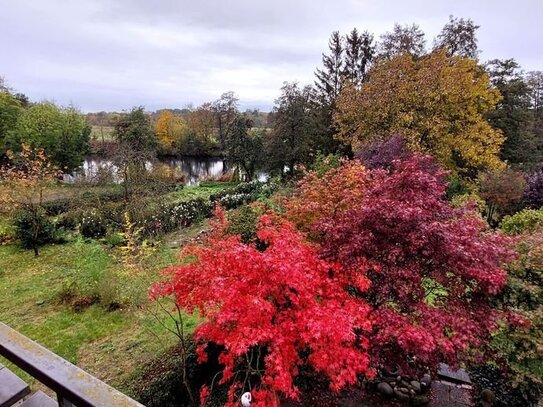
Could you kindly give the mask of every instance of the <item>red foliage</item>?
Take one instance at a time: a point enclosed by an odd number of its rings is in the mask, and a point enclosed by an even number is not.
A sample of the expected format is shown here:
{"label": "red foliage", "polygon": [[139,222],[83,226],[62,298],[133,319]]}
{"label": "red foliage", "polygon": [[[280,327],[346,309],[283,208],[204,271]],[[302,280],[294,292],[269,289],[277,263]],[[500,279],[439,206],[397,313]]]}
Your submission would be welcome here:
{"label": "red foliage", "polygon": [[[198,311],[205,322],[196,329],[195,337],[203,343],[212,341],[225,347],[219,359],[224,366],[221,383],[230,383],[229,405],[234,406],[242,392],[248,391],[249,383],[258,385],[252,392],[255,407],[278,405],[278,394],[296,399],[300,394],[293,381],[301,364],[307,364],[330,379],[330,387],[336,391],[349,384],[355,383],[359,374],[371,375],[365,333],[371,330],[368,314],[370,309],[363,300],[352,297],[347,293],[343,276],[339,273],[337,264],[320,259],[315,248],[306,242],[291,224],[270,215],[261,216],[257,232],[258,240],[267,247],[261,251],[254,245],[243,244],[238,236],[230,237],[221,234],[225,228],[224,215],[219,211],[219,222],[205,247],[192,246],[184,253],[197,258],[193,263],[168,269],[169,280],[151,287],[151,296],[173,295],[179,306],[187,312]],[[360,290],[368,287],[367,279],[359,278]],[[207,388],[200,394],[204,399],[208,394]],[[201,356],[206,357],[202,346],[199,350]]]}
{"label": "red foliage", "polygon": [[370,179],[368,170],[357,160],[343,162],[340,167],[332,169],[321,177],[314,171],[308,172],[298,185],[298,190],[288,204],[287,218],[303,231],[310,231],[319,220],[325,218],[332,218],[338,213],[352,207],[355,203],[360,201]]}
{"label": "red foliage", "polygon": [[490,305],[489,298],[505,285],[506,273],[502,266],[514,256],[506,237],[488,230],[488,225],[469,207],[453,208],[445,198],[446,185],[444,175],[428,157],[415,156],[406,161],[395,163],[391,171],[375,170],[367,175],[372,178],[360,199],[348,208],[333,216],[321,217],[316,226],[322,245],[322,255],[329,260],[342,264],[344,272],[349,276],[360,274],[360,268],[371,281],[370,289],[361,295],[374,307],[373,316],[374,330],[370,340],[372,354],[376,362],[391,368],[398,365],[407,370],[419,367],[434,367],[441,361],[455,364],[463,360],[481,357],[500,316]]}

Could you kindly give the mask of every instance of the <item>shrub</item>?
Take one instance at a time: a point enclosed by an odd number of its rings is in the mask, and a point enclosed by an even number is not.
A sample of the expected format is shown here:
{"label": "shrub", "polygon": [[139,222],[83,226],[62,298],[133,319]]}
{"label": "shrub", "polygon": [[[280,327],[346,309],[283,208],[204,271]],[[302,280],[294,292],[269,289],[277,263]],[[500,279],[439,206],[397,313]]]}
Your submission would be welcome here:
{"label": "shrub", "polygon": [[500,224],[500,228],[508,234],[519,234],[533,231],[543,225],[543,209],[536,210],[532,209],[525,209],[515,214],[504,217]]}
{"label": "shrub", "polygon": [[538,230],[523,234],[518,245],[520,257],[509,266],[508,284],[499,298],[499,304],[519,311],[524,320],[512,326],[504,327],[496,337],[493,343],[498,355],[504,358],[512,375],[511,385],[519,390],[526,400],[525,405],[536,405],[538,397],[543,389],[543,225]]}
{"label": "shrub", "polygon": [[337,154],[331,154],[325,155],[320,152],[319,151],[312,166],[312,170],[316,172],[317,176],[321,177],[322,176],[329,171],[340,166],[341,162],[341,157]]}
{"label": "shrub", "polygon": [[246,205],[236,210],[228,216],[229,225],[226,231],[228,234],[240,236],[242,241],[247,244],[253,242],[256,237],[258,219],[262,216],[265,210],[264,206],[260,204],[259,205],[254,204],[250,205]]}
{"label": "shrub", "polygon": [[[243,244],[238,236],[224,237],[226,226],[223,212],[219,211],[215,230],[205,247],[193,246],[183,252],[197,261],[169,269],[170,279],[151,288],[151,297],[172,295],[180,308],[189,313],[197,310],[205,322],[195,330],[195,337],[199,344],[197,352],[201,361],[206,360],[206,344],[210,341],[224,347],[218,361],[224,365],[220,384],[230,383],[227,405],[236,406],[241,394],[251,388],[256,407],[279,406],[279,395],[299,399],[299,391],[293,382],[301,366],[308,365],[329,378],[331,389],[338,391],[347,385],[357,382],[359,374],[371,374],[364,335],[370,328],[368,308],[364,302],[349,295],[343,288],[344,280],[337,277],[336,265],[320,259],[315,248],[303,241],[303,237],[288,223],[267,215],[261,217],[257,231],[257,238],[267,245],[263,251],[252,244]],[[357,287],[361,290],[367,289],[367,280],[360,278]],[[210,390],[203,386],[201,395],[204,399]]]}
{"label": "shrub", "polygon": [[411,154],[408,149],[405,140],[401,135],[397,134],[388,139],[371,143],[361,147],[355,154],[355,158],[359,159],[368,169],[388,169],[392,167],[394,161],[407,159]]}
{"label": "shrub", "polygon": [[298,189],[288,204],[287,218],[303,231],[313,231],[315,225],[320,219],[327,218],[354,205],[365,191],[370,181],[369,173],[359,160],[346,161],[341,167],[331,170],[321,177],[314,171],[309,171],[298,185]]}
{"label": "shrub", "polygon": [[92,210],[85,212],[82,216],[80,220],[79,227],[79,231],[81,235],[87,238],[93,238],[95,239],[103,237],[107,231],[107,224],[101,213],[97,209],[92,209]]}
{"label": "shrub", "polygon": [[54,228],[52,223],[42,210],[31,211],[22,209],[15,213],[13,220],[14,235],[24,249],[33,249],[37,257],[38,254],[38,248],[43,245],[52,242],[54,237]]}
{"label": "shrub", "polygon": [[525,203],[531,208],[537,209],[543,207],[543,167],[528,177],[527,182],[527,187],[525,192],[524,199]]}
{"label": "shrub", "polygon": [[[506,271],[501,266],[513,257],[507,237],[490,231],[471,206],[454,208],[446,198],[445,173],[438,169],[430,158],[416,155],[404,162],[396,162],[390,171],[377,170],[357,173],[354,188],[346,187],[344,169],[331,174],[326,183],[310,177],[303,180],[300,195],[293,203],[295,211],[302,211],[313,223],[322,246],[321,255],[329,261],[340,262],[345,278],[370,278],[371,284],[366,293],[360,293],[373,307],[374,332],[370,337],[371,349],[375,362],[393,370],[399,365],[404,372],[436,367],[442,361],[452,364],[487,356],[487,345],[502,315],[493,309],[489,299],[503,287],[506,281]],[[348,205],[338,205],[341,197],[349,197]],[[346,168],[352,167],[354,163],[348,163]],[[323,200],[313,199],[314,194]]]}
{"label": "shrub", "polygon": [[480,195],[487,203],[487,221],[494,225],[502,216],[514,213],[522,199],[526,187],[526,183],[523,173],[507,168],[505,170],[489,171],[481,173],[478,180],[479,183]]}

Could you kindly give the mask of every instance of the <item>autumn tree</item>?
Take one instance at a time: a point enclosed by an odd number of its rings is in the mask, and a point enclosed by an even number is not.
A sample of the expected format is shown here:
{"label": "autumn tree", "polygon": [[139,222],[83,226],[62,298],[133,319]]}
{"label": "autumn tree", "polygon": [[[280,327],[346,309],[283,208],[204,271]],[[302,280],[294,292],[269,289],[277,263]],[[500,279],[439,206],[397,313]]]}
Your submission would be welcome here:
{"label": "autumn tree", "polygon": [[316,171],[308,171],[298,184],[298,188],[288,202],[286,216],[300,230],[311,233],[315,233],[315,227],[322,219],[331,218],[353,206],[359,201],[371,182],[368,170],[357,160],[343,162],[340,167],[332,169],[323,175],[319,175]]}
{"label": "autumn tree", "polygon": [[248,182],[253,179],[257,169],[262,163],[264,150],[262,136],[260,132],[256,131],[251,131],[252,125],[252,121],[244,115],[238,114],[230,123],[226,131],[225,140],[225,159],[234,166],[241,168]]}
{"label": "autumn tree", "polygon": [[414,57],[421,57],[425,52],[426,41],[424,33],[417,24],[405,25],[395,24],[393,30],[382,35],[380,39],[381,40],[378,47],[379,51],[378,53],[379,57],[389,59],[402,54],[408,54]]}
{"label": "autumn tree", "polygon": [[175,143],[179,141],[187,131],[187,127],[184,121],[181,117],[174,115],[170,110],[165,110],[160,113],[155,125],[155,133],[162,147],[170,151],[174,147]]}
{"label": "autumn tree", "polygon": [[451,15],[447,24],[442,29],[440,33],[437,37],[434,43],[434,49],[446,49],[448,56],[460,56],[477,59],[479,53],[478,49],[476,33],[480,26],[476,25],[471,19],[457,18]]}
{"label": "autumn tree", "polygon": [[48,161],[43,149],[33,149],[26,145],[22,145],[22,150],[16,154],[8,150],[7,155],[11,162],[0,170],[0,208],[12,217],[16,234],[24,247],[34,250],[35,257],[39,255],[39,246],[51,241],[51,226],[47,218],[43,207],[45,189],[56,182],[61,172]]}
{"label": "autumn tree", "polygon": [[479,190],[480,195],[485,201],[487,205],[487,221],[492,224],[496,224],[496,221],[505,215],[508,215],[519,209],[518,206],[523,197],[526,186],[526,181],[523,173],[509,168],[501,170],[487,171],[480,174],[478,178]]}
{"label": "autumn tree", "polygon": [[213,110],[218,131],[218,136],[221,147],[224,151],[225,146],[226,134],[228,126],[235,117],[238,112],[238,104],[239,100],[233,91],[222,93],[221,97],[212,104],[212,110]]}
{"label": "autumn tree", "polygon": [[212,147],[217,143],[215,132],[215,128],[216,114],[213,105],[209,103],[205,103],[189,113],[187,117],[187,131],[185,135],[181,140],[178,149],[181,154],[194,155],[202,155],[207,154]]}
{"label": "autumn tree", "polygon": [[492,111],[500,99],[499,92],[491,87],[488,76],[475,60],[458,56],[448,57],[442,49],[417,59],[406,52],[391,59],[378,61],[370,73],[370,79],[360,87],[346,87],[338,99],[338,111],[336,118],[339,139],[352,145],[354,151],[368,143],[389,138],[392,134],[400,134],[406,139],[409,150],[430,153],[442,164],[454,171],[473,176],[479,168],[499,168],[503,165],[498,155],[504,139],[500,132],[492,128],[484,118],[484,114]]}
{"label": "autumn tree", "polygon": [[390,169],[393,167],[395,160],[404,160],[410,157],[411,153],[407,147],[405,140],[401,135],[398,134],[390,137],[389,139],[381,140],[361,146],[355,154],[355,158],[361,161],[368,169]]}
{"label": "autumn tree", "polygon": [[[513,252],[508,248],[509,241],[501,234],[492,232],[471,206],[454,208],[446,198],[445,175],[430,158],[416,155],[405,161],[397,161],[391,170],[356,171],[354,180],[357,191],[346,184],[345,195],[354,198],[348,205],[338,206],[336,187],[341,185],[347,169],[331,173],[326,182],[308,179],[303,181],[301,192],[293,203],[295,211],[313,212],[312,227],[321,244],[320,256],[342,265],[342,272],[352,279],[368,277],[371,283],[367,291],[358,294],[367,300],[372,307],[374,330],[369,339],[374,363],[394,370],[399,365],[406,374],[418,369],[435,368],[438,362],[457,363],[484,356],[492,333],[501,315],[493,309],[489,299],[505,285],[506,273],[502,265],[512,258]],[[322,198],[329,195],[327,204]]]}
{"label": "autumn tree", "polygon": [[28,144],[32,149],[43,149],[49,160],[67,173],[81,166],[85,155],[89,152],[90,128],[82,114],[75,107],[61,108],[49,102],[44,102],[32,106],[22,111],[18,120],[16,128],[10,133],[6,140],[7,147],[15,151],[20,151],[22,143]]}
{"label": "autumn tree", "polygon": [[524,202],[530,207],[536,209],[543,207],[543,167],[528,176],[527,181],[527,186],[524,197]]}
{"label": "autumn tree", "polygon": [[[331,389],[336,392],[357,382],[359,375],[371,375],[364,334],[371,328],[368,319],[369,308],[363,300],[351,296],[344,288],[347,281],[338,276],[336,265],[320,259],[315,247],[305,242],[302,236],[288,223],[272,215],[265,215],[260,218],[256,236],[265,249],[255,243],[243,244],[238,236],[223,236],[228,224],[223,221],[216,224],[215,231],[205,246],[191,246],[183,252],[196,260],[167,270],[170,279],[151,288],[151,297],[173,296],[177,305],[186,312],[198,311],[203,321],[195,330],[194,335],[199,344],[197,351],[201,361],[207,360],[206,345],[210,342],[220,345],[222,350],[219,359],[222,371],[219,384],[229,384],[227,406],[238,406],[242,392],[251,391],[255,407],[278,407],[281,398],[300,399],[301,392],[294,382],[303,366],[308,366],[329,379]],[[364,291],[369,283],[362,277],[357,282],[357,289]],[[211,390],[205,385],[200,393],[204,400]],[[219,212],[219,220],[225,215]]]}

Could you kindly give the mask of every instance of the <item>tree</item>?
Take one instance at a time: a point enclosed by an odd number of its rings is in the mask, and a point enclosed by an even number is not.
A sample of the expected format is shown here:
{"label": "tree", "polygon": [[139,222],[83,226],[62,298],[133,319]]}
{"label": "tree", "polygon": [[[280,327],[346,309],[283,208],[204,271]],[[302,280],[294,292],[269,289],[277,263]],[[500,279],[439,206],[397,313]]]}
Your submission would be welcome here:
{"label": "tree", "polygon": [[526,186],[526,181],[523,173],[514,170],[510,168],[494,171],[487,171],[480,174],[478,178],[480,195],[487,203],[487,221],[494,225],[496,219],[514,212],[523,197]]}
{"label": "tree", "polygon": [[500,168],[503,164],[498,156],[504,137],[484,119],[484,115],[493,109],[500,98],[499,92],[490,86],[488,75],[480,68],[475,60],[462,57],[448,57],[442,49],[417,60],[408,54],[399,55],[389,60],[380,60],[372,69],[369,80],[358,89],[354,87],[346,87],[338,99],[338,111],[336,118],[339,140],[352,145],[353,151],[373,141],[387,139],[394,134],[400,134],[405,138],[408,148],[413,151],[430,153],[441,163],[455,172],[459,171],[465,175],[475,176],[477,168]]}
{"label": "tree", "polygon": [[[260,218],[256,236],[264,246],[264,250],[253,243],[243,244],[238,236],[223,236],[228,224],[220,220],[206,246],[192,246],[183,252],[196,260],[187,264],[170,268],[168,281],[151,287],[151,297],[173,295],[176,303],[182,310],[190,313],[197,310],[205,322],[197,327],[194,334],[200,345],[197,350],[201,361],[206,360],[206,344],[212,341],[223,348],[218,362],[223,366],[220,384],[230,384],[227,406],[237,406],[242,392],[251,391],[255,407],[279,406],[279,395],[298,400],[301,393],[294,382],[302,366],[309,366],[329,379],[331,389],[337,391],[358,381],[358,375],[371,375],[364,334],[369,329],[367,305],[362,300],[351,297],[344,288],[345,281],[336,277],[336,265],[320,259],[315,248],[304,241],[302,236],[290,224],[271,215],[265,215]],[[360,278],[358,288],[363,291],[367,286],[367,281]],[[206,385],[200,394],[205,397],[210,392]],[[219,220],[225,216],[218,212]]]}
{"label": "tree", "polygon": [[379,57],[389,59],[395,56],[406,53],[411,55],[414,57],[421,57],[425,52],[425,35],[418,25],[415,24],[402,26],[398,24],[395,24],[392,32],[387,32],[381,36],[381,42],[379,45]]}
{"label": "tree", "polygon": [[434,43],[434,49],[446,49],[448,56],[460,56],[477,59],[479,53],[477,44],[476,31],[480,26],[474,24],[474,23],[471,19],[457,18],[451,15],[449,18],[449,22],[444,26]]}
{"label": "tree", "polygon": [[214,136],[214,127],[215,115],[212,104],[206,103],[192,111],[191,111],[187,118],[188,132],[192,134],[200,140],[204,145],[209,146],[215,141]]}
{"label": "tree", "polygon": [[524,197],[524,202],[530,207],[536,209],[543,207],[543,168],[533,172],[527,179],[527,186]]}
{"label": "tree", "polygon": [[354,206],[360,199],[367,189],[371,180],[367,169],[358,160],[344,161],[340,167],[332,169],[321,176],[315,171],[308,171],[297,186],[297,190],[289,201],[286,216],[289,221],[296,225],[298,229],[304,232],[309,232],[311,237],[319,237],[315,232],[315,228],[322,219],[333,218],[338,214]]}
{"label": "tree", "polygon": [[11,132],[6,141],[7,146],[14,151],[20,151],[22,143],[28,144],[32,149],[43,149],[48,158],[54,164],[66,172],[72,171],[80,166],[89,150],[90,128],[82,114],[75,107],[61,108],[49,102],[35,104],[22,112],[17,123],[15,130]]}
{"label": "tree", "polygon": [[359,85],[365,81],[368,72],[375,53],[375,47],[373,43],[373,35],[366,31],[360,34],[355,27],[345,38],[345,52],[343,74],[343,78],[350,81],[354,84]]}
{"label": "tree", "polygon": [[158,141],[151,127],[150,121],[149,117],[145,114],[143,107],[134,107],[129,113],[121,116],[115,124],[113,135],[117,142],[118,146],[114,159],[115,164],[119,167],[119,173],[122,177],[125,194],[125,199],[127,202],[139,184],[141,184],[146,178],[146,163],[155,158]]}
{"label": "tree", "polygon": [[230,163],[241,168],[248,181],[253,179],[257,168],[261,164],[263,156],[263,140],[260,132],[251,132],[252,122],[244,115],[239,114],[229,123],[225,136],[226,160]]}
{"label": "tree", "polygon": [[[297,202],[309,211],[313,208],[318,219],[313,228],[319,238],[323,258],[340,264],[342,273],[351,279],[368,278],[372,282],[367,290],[359,294],[354,288],[352,293],[365,299],[371,305],[374,328],[369,340],[373,363],[394,370],[400,365],[405,375],[419,369],[436,368],[439,361],[455,364],[485,356],[485,350],[501,316],[491,305],[490,298],[504,286],[507,274],[502,265],[513,258],[508,239],[499,233],[492,232],[471,206],[454,208],[446,198],[445,173],[427,156],[415,155],[406,161],[396,162],[390,171],[378,170],[359,173],[358,189],[345,188],[345,195],[356,197],[350,204],[338,208],[334,199],[338,194],[335,187],[341,184],[342,171],[331,172],[328,181],[305,184]],[[340,209],[333,212],[315,204],[312,196],[315,188],[319,188],[318,196],[331,196],[327,207]]]}
{"label": "tree", "polygon": [[517,310],[520,314],[520,318],[516,317],[517,323],[504,328],[496,335],[492,344],[498,356],[504,359],[509,369],[509,381],[513,387],[518,387],[525,398],[525,405],[537,405],[543,390],[541,378],[541,368],[543,361],[543,355],[541,351],[543,347],[543,230],[541,226],[532,232],[526,231],[517,236],[517,247],[520,255],[509,267],[508,280],[507,285],[497,300],[497,304],[503,307]]}
{"label": "tree", "polygon": [[543,152],[538,151],[538,143],[532,130],[533,126],[533,115],[530,111],[530,88],[522,76],[516,61],[510,60],[493,60],[487,63],[487,68],[492,83],[500,93],[502,98],[493,111],[488,112],[486,116],[491,124],[502,131],[505,137],[505,141],[502,147],[501,157],[511,163],[535,163],[541,160]]}
{"label": "tree", "polygon": [[15,130],[18,119],[22,112],[22,107],[20,102],[10,93],[6,90],[0,90],[0,152],[5,152],[5,148],[4,143],[9,133]]}
{"label": "tree", "polygon": [[211,105],[214,113],[217,126],[219,139],[222,148],[224,151],[225,145],[226,132],[229,124],[234,118],[238,112],[238,99],[234,92],[230,91],[222,94],[220,98]]}
{"label": "tree", "polygon": [[269,169],[273,172],[283,174],[286,166],[290,174],[293,175],[298,164],[307,163],[310,158],[312,143],[312,138],[315,133],[312,114],[311,87],[306,87],[301,89],[297,83],[285,83],[282,88],[282,95],[277,99],[273,112],[272,130],[268,138],[266,147]]}
{"label": "tree", "polygon": [[315,85],[320,98],[321,98],[326,105],[333,105],[342,88],[343,79],[342,75],[343,71],[343,41],[338,31],[334,31],[331,36],[328,46],[330,51],[329,55],[323,54],[322,57],[323,68],[316,70],[315,74],[317,78]]}
{"label": "tree", "polygon": [[390,169],[393,167],[395,160],[404,160],[410,157],[411,153],[408,149],[405,140],[401,135],[397,134],[385,140],[372,143],[361,147],[355,154],[355,158],[359,160],[369,169],[379,169],[377,168]]}
{"label": "tree", "polygon": [[187,131],[187,126],[181,117],[174,115],[170,110],[163,110],[160,114],[155,125],[155,133],[162,147],[168,149],[172,149],[175,143],[179,141]]}
{"label": "tree", "polygon": [[23,145],[20,153],[15,154],[9,150],[7,154],[11,163],[0,170],[0,208],[11,216],[18,236],[24,247],[33,249],[35,256],[39,256],[39,247],[51,240],[50,225],[46,217],[43,206],[45,189],[56,182],[61,172],[48,161],[43,149],[34,150],[29,145]]}

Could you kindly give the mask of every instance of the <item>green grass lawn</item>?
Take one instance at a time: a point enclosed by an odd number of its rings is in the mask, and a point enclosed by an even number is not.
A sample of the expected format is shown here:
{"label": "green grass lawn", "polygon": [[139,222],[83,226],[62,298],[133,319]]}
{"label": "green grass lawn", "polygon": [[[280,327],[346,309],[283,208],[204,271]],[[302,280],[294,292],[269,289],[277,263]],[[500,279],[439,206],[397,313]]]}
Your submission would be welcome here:
{"label": "green grass lawn", "polygon": [[[123,390],[123,384],[133,371],[174,344],[177,339],[162,327],[161,323],[170,323],[169,319],[164,312],[159,312],[156,304],[149,303],[146,299],[147,289],[152,282],[158,280],[162,268],[177,261],[178,249],[163,245],[145,261],[145,270],[135,273],[125,274],[121,265],[109,248],[94,240],[87,241],[76,239],[67,244],[43,246],[39,257],[34,257],[31,251],[20,249],[13,245],[0,246],[0,320],[97,377]],[[112,276],[116,276],[115,284],[122,289],[123,295],[133,295],[136,299],[134,303],[111,311],[99,303],[92,305],[77,313],[70,305],[59,302],[59,291],[75,285],[85,292],[98,291],[111,288]],[[186,317],[187,329],[193,329],[197,322],[196,318]],[[200,226],[187,229],[187,233],[194,233]],[[23,374],[24,379],[30,381],[29,377]]]}

